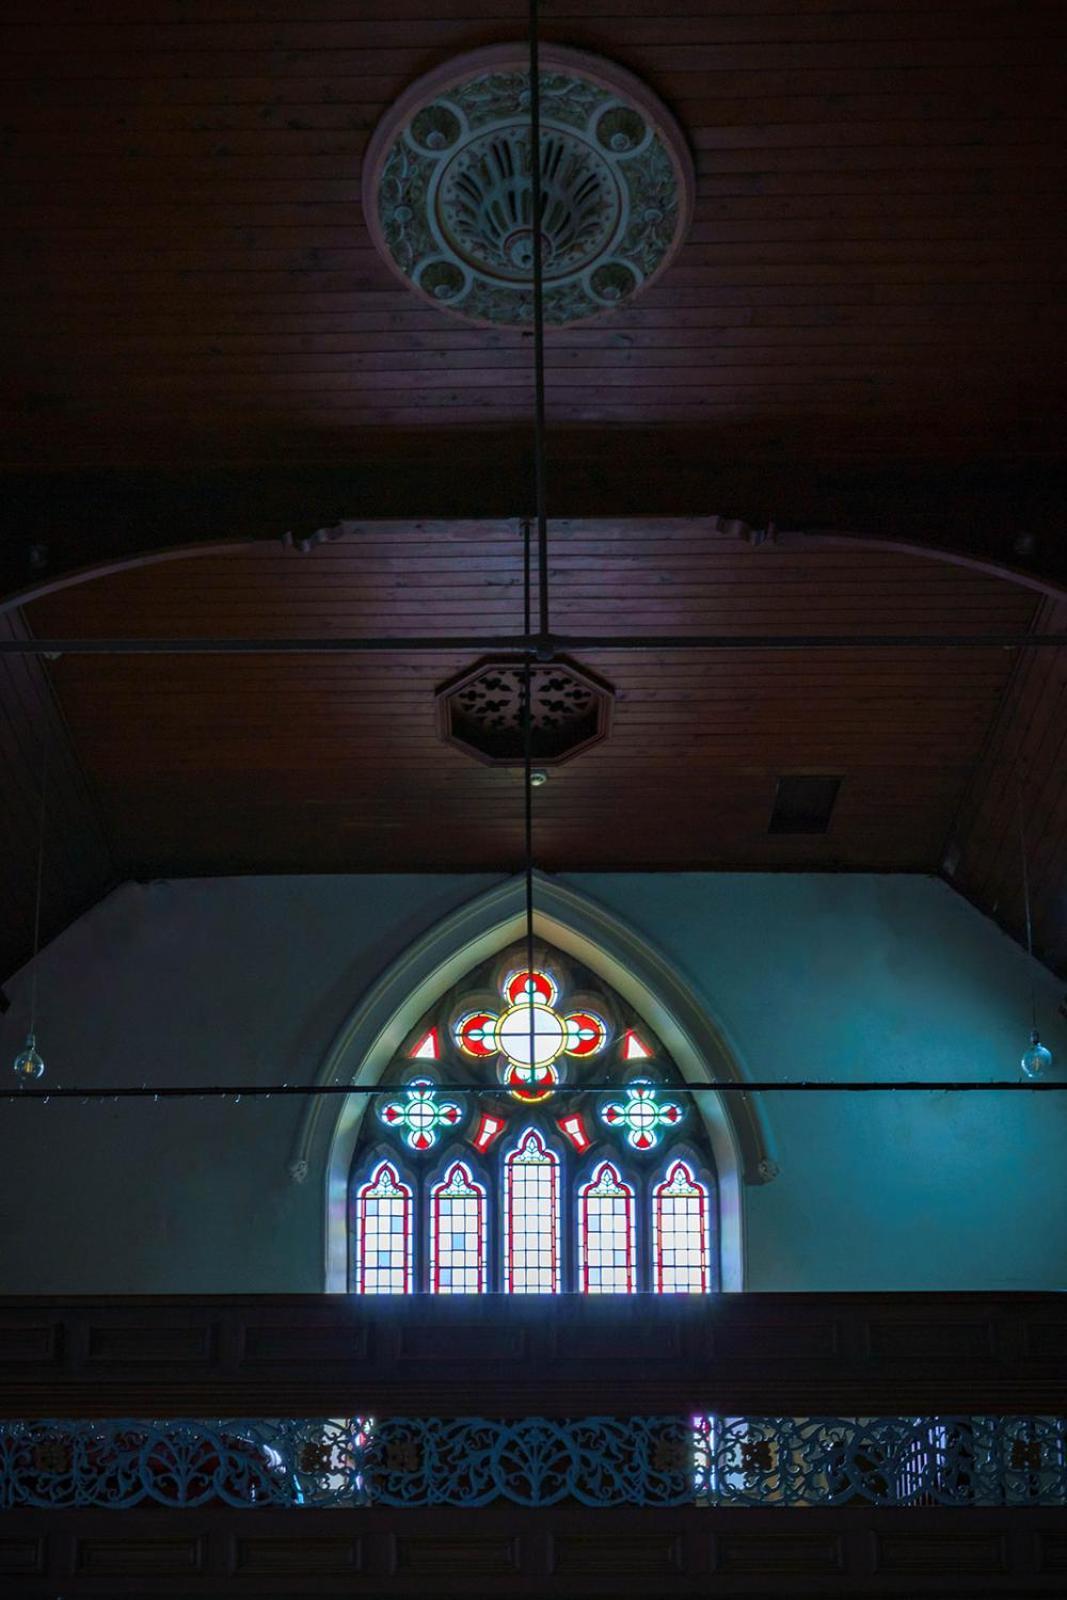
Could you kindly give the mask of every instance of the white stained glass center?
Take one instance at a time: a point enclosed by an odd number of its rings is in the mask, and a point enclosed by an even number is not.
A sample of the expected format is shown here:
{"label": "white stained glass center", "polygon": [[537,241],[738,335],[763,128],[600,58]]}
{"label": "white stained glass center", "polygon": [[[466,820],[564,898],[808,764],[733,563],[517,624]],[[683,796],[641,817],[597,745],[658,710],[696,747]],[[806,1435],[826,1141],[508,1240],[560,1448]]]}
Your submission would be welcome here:
{"label": "white stained glass center", "polygon": [[497,1041],[499,1049],[515,1064],[527,1066],[544,1066],[555,1060],[563,1048],[565,1041],[564,1025],[561,1018],[551,1009],[541,1005],[529,1006],[523,1003],[508,1010],[501,1016],[497,1025]]}
{"label": "white stained glass center", "polygon": [[654,1102],[646,1099],[635,1099],[628,1108],[629,1119],[632,1127],[639,1130],[648,1130],[656,1124],[656,1108]]}

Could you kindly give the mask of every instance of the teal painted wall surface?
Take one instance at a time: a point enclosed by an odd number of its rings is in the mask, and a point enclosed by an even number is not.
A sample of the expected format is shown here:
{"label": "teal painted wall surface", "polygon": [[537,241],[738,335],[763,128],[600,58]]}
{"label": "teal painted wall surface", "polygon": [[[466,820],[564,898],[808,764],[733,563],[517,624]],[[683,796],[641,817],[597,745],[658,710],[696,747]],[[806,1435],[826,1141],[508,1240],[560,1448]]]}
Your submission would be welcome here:
{"label": "teal painted wall surface", "polygon": [[[942,882],[910,875],[691,874],[571,875],[564,881],[628,922],[675,966],[723,1032],[749,1077],[990,1079],[1015,1076],[1027,1033],[1031,969],[1058,1075],[1067,1059],[1067,1031],[1056,1017],[1060,986]],[[359,999],[414,938],[499,880],[496,876],[384,876],[195,880],[122,887],[41,953],[39,1034],[51,1084],[309,1082]],[[786,1095],[760,1097],[769,1148],[781,1171],[772,1183],[746,1189],[747,1287],[758,1290],[1067,1288],[1067,1095]],[[320,1172],[296,1185],[287,1170],[301,1107],[274,1100],[24,1104],[0,1107],[0,1293],[315,1292],[323,1287],[324,1200]],[[26,1029],[27,972],[7,985],[13,1007],[0,1022],[0,1061],[10,1062]]]}

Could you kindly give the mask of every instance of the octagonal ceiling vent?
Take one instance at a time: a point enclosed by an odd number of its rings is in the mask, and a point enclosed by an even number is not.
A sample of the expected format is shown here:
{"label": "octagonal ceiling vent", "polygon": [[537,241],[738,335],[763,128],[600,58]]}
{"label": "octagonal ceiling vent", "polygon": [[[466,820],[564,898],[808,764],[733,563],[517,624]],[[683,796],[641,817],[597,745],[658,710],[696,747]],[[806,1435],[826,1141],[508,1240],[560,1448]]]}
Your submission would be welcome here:
{"label": "octagonal ceiling vent", "polygon": [[[419,294],[454,316],[481,324],[521,324],[531,320],[533,245],[529,79],[523,44],[475,50],[418,80],[393,106],[372,137],[363,170],[363,210],[375,242],[391,269]],[[541,238],[546,322],[559,325],[592,319],[630,300],[663,270],[683,243],[692,212],[693,168],[682,131],[664,105],[630,73],[596,57],[548,45],[541,48]]]}
{"label": "octagonal ceiling vent", "polygon": [[[498,765],[522,765],[525,757],[524,712],[524,662],[522,658],[485,659],[437,691],[438,726],[444,740],[488,763]],[[532,712],[532,761],[539,766],[563,764],[608,735],[613,694],[609,686],[568,660],[562,659],[549,663],[530,664]]]}

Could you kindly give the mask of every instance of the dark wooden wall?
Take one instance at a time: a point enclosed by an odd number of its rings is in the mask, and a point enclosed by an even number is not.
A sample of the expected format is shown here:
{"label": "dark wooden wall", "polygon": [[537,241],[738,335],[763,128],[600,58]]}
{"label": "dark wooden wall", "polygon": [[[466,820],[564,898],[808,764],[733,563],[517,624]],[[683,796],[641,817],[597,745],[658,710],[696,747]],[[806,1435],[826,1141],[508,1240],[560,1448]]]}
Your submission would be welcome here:
{"label": "dark wooden wall", "polygon": [[[1067,963],[1067,650],[1061,649],[1017,660],[1000,715],[990,733],[977,771],[965,798],[948,858],[952,881],[1018,937],[1023,935],[1022,854],[1024,845],[1031,885],[1036,950],[1050,966],[1063,971]],[[1034,626],[1039,632],[1067,631],[1067,600],[1042,602]]]}
{"label": "dark wooden wall", "polygon": [[[98,899],[115,882],[115,869],[95,800],[72,746],[43,661],[35,656],[0,655],[0,898],[4,908],[0,921],[0,980],[30,957],[32,950],[42,783],[47,767],[41,920],[41,942],[46,942]],[[0,639],[28,638],[20,614],[0,611]],[[38,997],[41,1014],[46,1016],[51,997],[41,988]]]}

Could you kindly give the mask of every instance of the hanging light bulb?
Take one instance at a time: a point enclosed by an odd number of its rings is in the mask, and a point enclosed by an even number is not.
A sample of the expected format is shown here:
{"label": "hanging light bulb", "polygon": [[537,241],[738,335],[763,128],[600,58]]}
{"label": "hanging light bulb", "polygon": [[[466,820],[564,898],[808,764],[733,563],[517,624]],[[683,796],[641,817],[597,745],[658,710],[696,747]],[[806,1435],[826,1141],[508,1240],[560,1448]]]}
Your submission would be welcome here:
{"label": "hanging light bulb", "polygon": [[13,1071],[20,1084],[28,1084],[40,1079],[44,1075],[45,1067],[43,1059],[37,1049],[35,1034],[31,1031],[27,1036],[24,1049],[17,1054],[13,1063]]}
{"label": "hanging light bulb", "polygon": [[1039,1034],[1036,1028],[1031,1031],[1029,1046],[1021,1058],[1021,1070],[1027,1079],[1038,1079],[1044,1076],[1052,1065],[1052,1054],[1040,1041]]}

